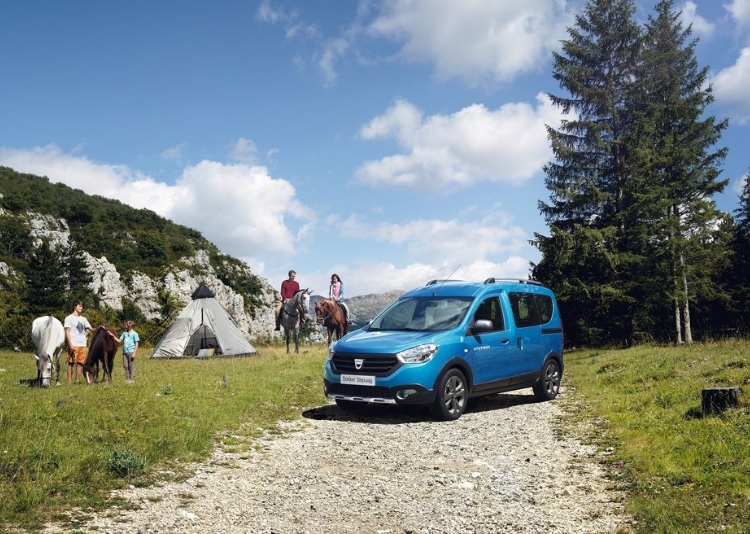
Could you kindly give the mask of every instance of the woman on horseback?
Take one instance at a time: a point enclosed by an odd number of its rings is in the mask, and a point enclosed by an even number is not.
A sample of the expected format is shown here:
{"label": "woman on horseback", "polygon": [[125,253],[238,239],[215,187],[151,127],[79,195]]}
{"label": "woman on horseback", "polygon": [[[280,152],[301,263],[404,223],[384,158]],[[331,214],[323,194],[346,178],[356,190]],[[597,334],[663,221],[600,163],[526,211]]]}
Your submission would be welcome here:
{"label": "woman on horseback", "polygon": [[348,307],[343,301],[344,295],[344,288],[343,283],[338,275],[334,273],[331,277],[331,281],[329,289],[329,298],[335,301],[342,306],[348,324],[352,324],[351,317]]}

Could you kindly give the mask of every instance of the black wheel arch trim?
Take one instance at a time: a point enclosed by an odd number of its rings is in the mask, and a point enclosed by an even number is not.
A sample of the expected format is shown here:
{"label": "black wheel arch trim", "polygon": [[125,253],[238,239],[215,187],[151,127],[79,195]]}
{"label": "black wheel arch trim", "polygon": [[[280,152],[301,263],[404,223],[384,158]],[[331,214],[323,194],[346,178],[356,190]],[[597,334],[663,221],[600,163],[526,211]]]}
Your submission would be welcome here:
{"label": "black wheel arch trim", "polygon": [[437,391],[438,384],[444,373],[453,368],[458,368],[463,374],[467,381],[467,391],[469,394],[472,392],[474,383],[473,374],[470,367],[466,361],[462,358],[454,356],[445,363],[436,376],[433,385],[432,390]]}

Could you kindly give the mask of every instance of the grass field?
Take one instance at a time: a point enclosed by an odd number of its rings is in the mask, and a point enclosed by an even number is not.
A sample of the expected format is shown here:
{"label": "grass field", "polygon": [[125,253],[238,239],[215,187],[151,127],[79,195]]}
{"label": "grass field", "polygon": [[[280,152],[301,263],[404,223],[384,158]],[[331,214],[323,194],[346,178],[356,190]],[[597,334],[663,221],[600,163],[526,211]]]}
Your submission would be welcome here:
{"label": "grass field", "polygon": [[[327,403],[322,394],[322,367],[325,357],[325,346],[302,346],[300,356],[289,356],[281,346],[258,347],[260,356],[245,358],[173,361],[138,359],[136,384],[125,384],[123,370],[116,364],[113,384],[31,388],[20,386],[18,380],[36,376],[32,355],[0,351],[0,526],[14,524],[33,531],[49,519],[60,518],[73,506],[87,511],[105,507],[110,490],[127,484],[146,485],[164,477],[164,466],[179,477],[181,463],[205,458],[216,441],[236,450],[253,446],[248,438],[274,428],[276,420],[296,418],[307,408]],[[573,407],[566,419],[567,430],[612,451],[608,458],[610,476],[628,491],[628,507],[642,533],[750,532],[750,404],[744,395],[739,406],[719,416],[703,417],[700,411],[702,388],[720,386],[745,386],[750,385],[750,341],[730,341],[684,347],[640,347],[624,350],[583,350],[565,353],[564,395]]]}
{"label": "grass field", "polygon": [[639,533],[750,532],[750,404],[745,390],[738,407],[727,411],[722,415],[703,417],[701,411],[701,392],[703,388],[737,386],[747,388],[750,383],[750,341],[730,341],[679,347],[638,347],[625,350],[588,350],[566,353],[565,385],[573,389],[578,408],[572,419],[586,423],[591,438],[603,449],[612,448],[613,452],[609,458],[612,477],[622,482],[627,490],[629,510],[639,522]]}
{"label": "grass field", "polygon": [[205,458],[218,436],[225,436],[232,447],[244,446],[235,437],[257,435],[281,419],[295,419],[304,409],[325,403],[322,388],[322,368],[326,352],[325,346],[301,346],[299,356],[289,355],[279,346],[257,347],[260,356],[241,358],[218,358],[206,360],[155,360],[140,357],[136,361],[136,383],[126,385],[122,368],[117,359],[111,384],[61,386],[44,389],[19,386],[19,379],[36,377],[33,355],[0,351],[0,520],[0,525],[17,524],[32,530],[73,507],[91,509],[103,506],[110,490],[128,483],[149,484],[157,466]]}

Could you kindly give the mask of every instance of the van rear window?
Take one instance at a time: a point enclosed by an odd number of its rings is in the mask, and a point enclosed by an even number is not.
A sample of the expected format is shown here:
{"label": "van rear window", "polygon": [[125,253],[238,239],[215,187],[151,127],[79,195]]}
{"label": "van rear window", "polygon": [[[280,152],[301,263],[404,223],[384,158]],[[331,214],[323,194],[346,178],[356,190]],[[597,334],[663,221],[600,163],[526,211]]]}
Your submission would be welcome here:
{"label": "van rear window", "polygon": [[544,295],[520,292],[510,292],[509,297],[516,325],[519,327],[524,327],[535,326],[547,323],[552,319],[553,305],[551,297]]}

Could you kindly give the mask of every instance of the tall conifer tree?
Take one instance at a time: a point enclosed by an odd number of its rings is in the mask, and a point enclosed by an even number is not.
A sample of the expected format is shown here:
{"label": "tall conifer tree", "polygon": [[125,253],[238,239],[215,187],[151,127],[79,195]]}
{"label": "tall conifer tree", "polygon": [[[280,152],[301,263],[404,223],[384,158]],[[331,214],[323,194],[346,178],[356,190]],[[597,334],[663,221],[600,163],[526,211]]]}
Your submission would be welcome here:
{"label": "tall conifer tree", "polygon": [[[706,83],[708,68],[699,68],[695,53],[696,40],[691,39],[691,28],[683,29],[677,12],[673,12],[673,0],[662,0],[655,6],[655,16],[649,16],[633,94],[629,99],[634,110],[628,145],[631,149],[631,179],[626,188],[627,196],[633,199],[625,215],[631,226],[629,246],[636,246],[648,259],[648,290],[643,296],[645,301],[651,300],[654,306],[643,306],[644,312],[653,314],[671,309],[675,342],[692,342],[690,313],[692,300],[696,297],[709,301],[717,296],[710,281],[723,256],[719,232],[724,215],[717,208],[711,196],[726,187],[726,181],[719,180],[720,166],[726,155],[726,149],[712,150],[728,123],[704,114],[714,97]],[[669,319],[654,321],[666,327]]]}
{"label": "tall conifer tree", "polygon": [[590,0],[576,20],[576,26],[568,29],[570,38],[562,43],[562,53],[554,55],[554,77],[569,96],[549,95],[553,103],[569,115],[558,130],[547,127],[555,159],[545,167],[547,187],[550,191],[550,203],[540,202],[539,207],[551,229],[551,237],[536,235],[535,243],[544,255],[540,264],[534,267],[533,276],[548,283],[557,275],[562,285],[554,285],[566,316],[566,328],[584,343],[600,343],[615,340],[627,342],[632,338],[630,312],[635,302],[627,293],[623,275],[628,258],[622,254],[620,238],[625,185],[628,179],[627,146],[624,142],[632,109],[628,101],[638,62],[641,33],[633,19],[634,5],[633,0]]}

